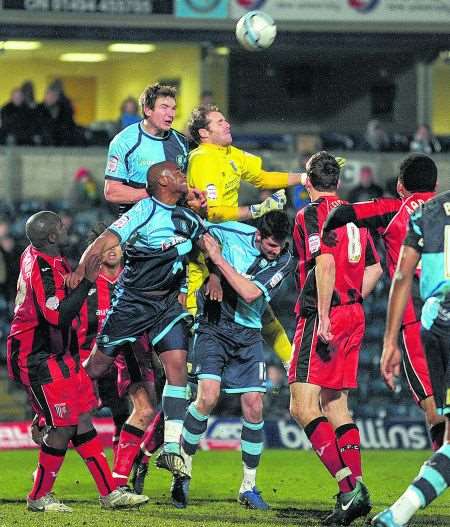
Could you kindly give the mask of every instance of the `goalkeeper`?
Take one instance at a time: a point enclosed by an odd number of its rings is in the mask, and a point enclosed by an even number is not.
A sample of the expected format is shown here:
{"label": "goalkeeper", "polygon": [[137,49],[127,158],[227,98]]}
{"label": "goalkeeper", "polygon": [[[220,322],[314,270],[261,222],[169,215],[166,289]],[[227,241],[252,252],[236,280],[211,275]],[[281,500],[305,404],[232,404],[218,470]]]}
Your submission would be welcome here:
{"label": "goalkeeper", "polygon": [[[196,188],[204,192],[207,200],[207,220],[217,223],[234,220],[240,221],[259,218],[270,211],[283,209],[286,203],[285,190],[280,190],[259,204],[247,206],[238,206],[238,196],[241,180],[247,181],[259,189],[280,189],[304,183],[301,173],[269,172],[263,170],[261,158],[248,153],[233,146],[230,125],[216,106],[204,106],[194,110],[187,126],[192,139],[200,145],[190,153],[187,174],[189,188]],[[264,316],[264,326],[262,332],[265,340],[285,364],[290,360],[291,345],[281,324],[268,307]],[[204,264],[193,262],[189,264],[189,275],[187,307],[192,314],[196,312],[196,293],[206,279],[208,272]]]}

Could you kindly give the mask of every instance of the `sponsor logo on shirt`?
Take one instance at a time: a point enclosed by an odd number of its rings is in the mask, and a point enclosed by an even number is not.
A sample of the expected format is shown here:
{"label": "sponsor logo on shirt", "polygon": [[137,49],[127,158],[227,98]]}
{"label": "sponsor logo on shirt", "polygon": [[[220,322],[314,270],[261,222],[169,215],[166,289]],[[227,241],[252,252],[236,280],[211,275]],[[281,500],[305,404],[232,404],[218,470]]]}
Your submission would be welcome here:
{"label": "sponsor logo on shirt", "polygon": [[162,242],[161,246],[161,250],[164,251],[168,250],[168,249],[184,242],[188,239],[182,236],[175,236],[167,240]]}
{"label": "sponsor logo on shirt", "polygon": [[59,306],[59,301],[58,297],[54,296],[47,298],[47,300],[45,306],[50,310],[57,310]]}
{"label": "sponsor logo on shirt", "polygon": [[206,191],[207,199],[209,199],[213,200],[217,199],[217,189],[215,185],[213,184],[209,184],[208,186],[207,184]]}
{"label": "sponsor logo on shirt", "polygon": [[313,234],[308,237],[309,252],[312,254],[319,251],[320,246],[320,236],[317,234]]}
{"label": "sponsor logo on shirt", "polygon": [[95,294],[96,290],[96,288],[91,288],[88,292],[88,296],[93,296],[91,295]]}
{"label": "sponsor logo on shirt", "polygon": [[109,158],[107,164],[107,170],[110,172],[115,172],[117,169],[119,159],[115,156],[113,156]]}
{"label": "sponsor logo on shirt", "polygon": [[274,287],[281,281],[283,277],[283,273],[280,271],[273,276],[269,283],[270,287]]}

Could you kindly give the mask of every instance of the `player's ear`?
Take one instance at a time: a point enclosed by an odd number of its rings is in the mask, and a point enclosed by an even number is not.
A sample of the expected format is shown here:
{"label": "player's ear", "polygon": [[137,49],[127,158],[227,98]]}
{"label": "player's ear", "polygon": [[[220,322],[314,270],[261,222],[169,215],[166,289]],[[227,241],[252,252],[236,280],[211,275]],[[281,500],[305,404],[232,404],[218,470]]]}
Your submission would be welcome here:
{"label": "player's ear", "polygon": [[144,111],[144,115],[145,117],[149,116],[149,115],[152,110],[150,107],[146,106],[144,106],[143,111]]}
{"label": "player's ear", "polygon": [[262,238],[261,235],[260,231],[257,229],[255,233],[255,242],[257,243],[261,243]]}
{"label": "player's ear", "polygon": [[207,139],[209,136],[209,131],[205,128],[200,128],[198,131],[199,135],[201,139]]}

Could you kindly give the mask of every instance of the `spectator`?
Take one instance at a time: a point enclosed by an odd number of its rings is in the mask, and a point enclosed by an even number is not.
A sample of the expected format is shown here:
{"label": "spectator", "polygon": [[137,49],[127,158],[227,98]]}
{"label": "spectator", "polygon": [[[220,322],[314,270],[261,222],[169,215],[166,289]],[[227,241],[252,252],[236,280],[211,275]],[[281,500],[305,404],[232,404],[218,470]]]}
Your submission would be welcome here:
{"label": "spectator", "polygon": [[73,112],[69,101],[69,107],[66,101],[60,99],[60,92],[53,88],[49,87],[46,92],[43,103],[37,105],[37,110],[42,144],[46,145],[61,146],[76,144],[76,126],[73,120]]}
{"label": "spectator", "polygon": [[32,81],[28,80],[24,82],[23,83],[20,88],[23,94],[24,98],[24,102],[27,107],[32,110],[35,110],[37,106],[34,93],[34,85]]}
{"label": "spectator", "polygon": [[383,189],[374,182],[374,174],[373,169],[369,166],[362,166],[359,175],[359,184],[351,190],[348,197],[348,201],[352,203],[363,201],[368,201],[383,196]]}
{"label": "spectator", "polygon": [[70,208],[75,211],[81,211],[97,207],[101,204],[100,194],[97,183],[89,169],[85,167],[80,167],[74,174],[73,181],[68,198],[70,204]]}
{"label": "spectator", "polygon": [[413,139],[410,144],[410,151],[423,153],[429,155],[433,153],[437,153],[441,152],[442,148],[440,143],[436,137],[432,133],[430,128],[428,124],[423,124],[418,127],[416,131]]}
{"label": "spectator", "polygon": [[11,301],[14,299],[16,290],[16,285],[18,274],[19,255],[16,249],[14,239],[10,236],[9,229],[9,223],[1,218],[0,220],[0,294],[5,297],[6,300]]}
{"label": "spectator", "polygon": [[136,99],[130,96],[122,102],[120,112],[120,117],[118,125],[118,132],[130,125],[139,122],[142,118],[139,111],[139,107],[138,103]]}
{"label": "spectator", "polygon": [[382,127],[380,121],[376,119],[371,119],[368,123],[365,135],[365,139],[367,144],[368,149],[374,151],[389,151],[391,148],[391,143],[389,137],[387,133]]}
{"label": "spectator", "polygon": [[32,144],[33,128],[31,113],[24,101],[24,96],[20,88],[14,88],[11,93],[11,98],[9,102],[1,108],[1,118],[2,134],[8,144],[27,145]]}

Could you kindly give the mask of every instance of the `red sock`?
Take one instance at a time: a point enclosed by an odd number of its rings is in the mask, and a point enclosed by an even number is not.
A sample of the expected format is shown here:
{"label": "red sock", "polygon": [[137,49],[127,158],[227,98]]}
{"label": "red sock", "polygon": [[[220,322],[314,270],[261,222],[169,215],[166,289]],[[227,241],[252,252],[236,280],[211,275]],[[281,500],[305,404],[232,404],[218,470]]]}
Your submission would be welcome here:
{"label": "red sock", "polygon": [[141,441],[144,434],[144,431],[126,423],[122,427],[113,473],[114,478],[118,486],[127,485],[129,475],[131,471],[133,463],[139,451]]}
{"label": "red sock", "polygon": [[105,496],[115,490],[117,486],[112,476],[111,471],[104,453],[102,444],[94,429],[86,433],[75,436],[72,440],[73,445],[78,454],[82,457],[86,464],[88,469],[93,477],[99,492],[101,496]]}
{"label": "red sock", "polygon": [[117,452],[119,443],[119,440],[120,436],[114,435],[112,439],[112,443],[113,459],[113,467],[115,464],[117,456]]}
{"label": "red sock", "polygon": [[316,453],[329,472],[337,481],[341,492],[347,492],[352,491],[356,484],[356,480],[351,471],[344,463],[337,448],[335,433],[331,425],[325,417],[319,417],[308,424],[304,430],[312,445]]}
{"label": "red sock", "polygon": [[40,450],[37,470],[35,476],[33,487],[29,495],[29,497],[33,500],[39,499],[51,491],[53,487],[57,474],[64,460],[66,450],[52,448],[43,443]]}
{"label": "red sock", "polygon": [[343,461],[350,469],[355,478],[362,477],[361,455],[360,448],[360,436],[358,428],[355,423],[348,423],[337,428],[335,432],[337,445]]}
{"label": "red sock", "polygon": [[145,432],[143,440],[141,446],[142,450],[148,454],[152,454],[163,444],[164,440],[164,423],[163,414],[160,410],[153,419]]}

